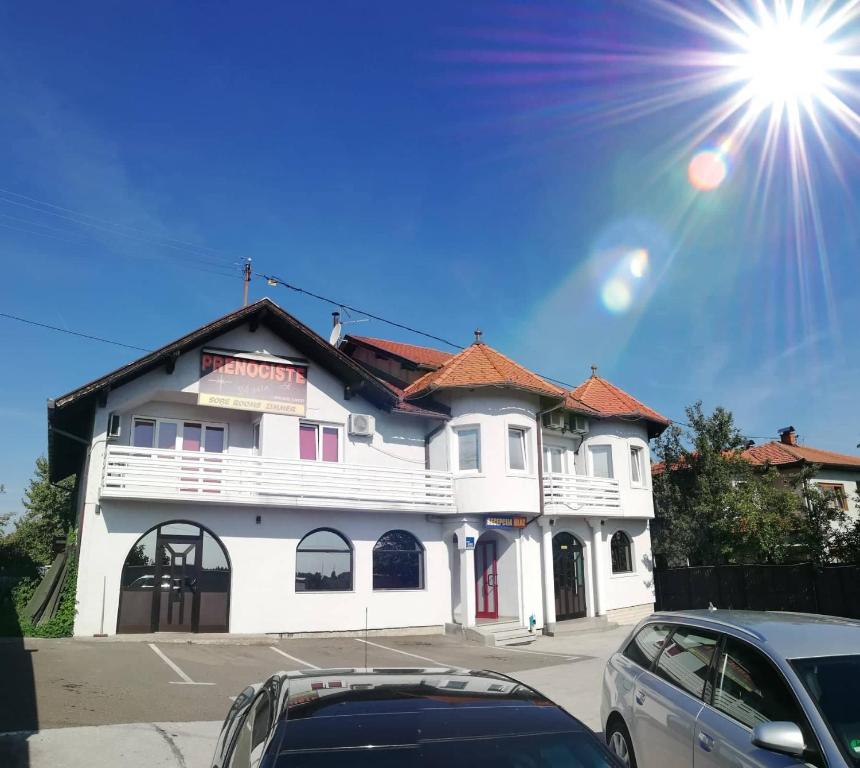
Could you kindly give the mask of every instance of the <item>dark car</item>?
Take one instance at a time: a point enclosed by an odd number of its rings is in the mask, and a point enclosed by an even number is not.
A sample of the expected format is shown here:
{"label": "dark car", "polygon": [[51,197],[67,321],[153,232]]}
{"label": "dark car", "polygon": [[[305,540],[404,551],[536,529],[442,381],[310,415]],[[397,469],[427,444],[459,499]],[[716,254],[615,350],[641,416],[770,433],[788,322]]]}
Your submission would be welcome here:
{"label": "dark car", "polygon": [[213,760],[213,768],[324,768],[348,766],[422,766],[516,768],[617,768],[620,764],[590,729],[536,691],[510,677],[492,672],[448,669],[398,669],[341,669],[277,673],[264,683],[250,686],[237,697],[224,722]]}

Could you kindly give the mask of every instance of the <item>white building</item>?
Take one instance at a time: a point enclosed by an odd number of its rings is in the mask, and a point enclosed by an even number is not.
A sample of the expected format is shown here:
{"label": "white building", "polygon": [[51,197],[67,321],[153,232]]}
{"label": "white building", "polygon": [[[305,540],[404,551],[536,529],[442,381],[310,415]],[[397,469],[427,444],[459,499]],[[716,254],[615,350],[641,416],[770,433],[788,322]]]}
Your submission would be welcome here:
{"label": "white building", "polygon": [[649,520],[653,517],[648,439],[663,430],[668,421],[595,374],[573,392],[565,392],[478,341],[457,355],[383,340],[348,337],[334,347],[266,298],[218,320],[49,404],[49,453],[53,480],[77,473],[80,541],[76,635],[161,631],[296,633],[400,628],[429,632],[504,620],[551,633],[557,622],[593,615],[631,622],[652,610],[653,598]]}

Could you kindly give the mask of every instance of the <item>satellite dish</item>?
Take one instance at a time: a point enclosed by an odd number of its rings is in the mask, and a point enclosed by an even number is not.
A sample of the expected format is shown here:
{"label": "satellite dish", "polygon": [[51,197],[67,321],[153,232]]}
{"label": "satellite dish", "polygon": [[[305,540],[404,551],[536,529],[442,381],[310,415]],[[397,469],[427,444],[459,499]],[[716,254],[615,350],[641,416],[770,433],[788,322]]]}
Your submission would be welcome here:
{"label": "satellite dish", "polygon": [[339,342],[342,329],[342,325],[340,322],[336,322],[333,326],[329,339],[329,343],[333,346],[337,346]]}

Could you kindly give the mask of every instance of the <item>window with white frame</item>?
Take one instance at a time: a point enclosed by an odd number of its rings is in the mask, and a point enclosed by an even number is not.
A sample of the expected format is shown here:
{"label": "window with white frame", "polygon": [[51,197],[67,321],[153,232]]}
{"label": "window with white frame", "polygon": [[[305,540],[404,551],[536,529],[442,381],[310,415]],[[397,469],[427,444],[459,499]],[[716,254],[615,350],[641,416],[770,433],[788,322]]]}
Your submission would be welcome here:
{"label": "window with white frame", "polygon": [[302,460],[333,462],[341,462],[340,453],[340,427],[336,425],[329,425],[306,422],[300,422],[299,429],[299,455]]}
{"label": "window with white frame", "polygon": [[630,453],[631,479],[631,485],[641,487],[645,485],[644,465],[644,452],[642,448],[638,446],[630,446]]}
{"label": "window with white frame", "polygon": [[528,471],[527,435],[529,431],[525,428],[519,427],[508,427],[508,469],[512,471],[524,472]]}
{"label": "window with white frame", "polygon": [[168,450],[199,451],[213,453],[224,453],[227,447],[226,438],[227,429],[225,424],[196,421],[142,417],[133,417],[132,436],[132,445],[136,447]]}
{"label": "window with white frame", "polygon": [[544,471],[555,474],[564,474],[566,471],[565,467],[566,463],[565,449],[560,446],[544,445]]}
{"label": "window with white frame", "polygon": [[252,440],[252,453],[255,455],[261,455],[261,420],[258,419],[253,421],[251,426]]}
{"label": "window with white frame", "polygon": [[476,426],[456,428],[455,433],[457,456],[457,467],[459,472],[480,472],[481,467],[480,452],[480,428]]}
{"label": "window with white frame", "polygon": [[611,445],[591,445],[589,448],[591,475],[595,477],[606,478],[614,478]]}

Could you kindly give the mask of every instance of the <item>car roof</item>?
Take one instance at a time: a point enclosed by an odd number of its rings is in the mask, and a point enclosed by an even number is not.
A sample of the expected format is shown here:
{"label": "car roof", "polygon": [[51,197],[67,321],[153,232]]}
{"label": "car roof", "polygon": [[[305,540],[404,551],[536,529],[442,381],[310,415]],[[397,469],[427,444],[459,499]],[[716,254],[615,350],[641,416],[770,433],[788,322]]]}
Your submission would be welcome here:
{"label": "car roof", "polygon": [[363,670],[326,670],[289,674],[288,710],[284,743],[291,750],[335,749],[373,744],[408,745],[439,739],[470,739],[502,734],[509,735],[541,733],[580,733],[591,736],[587,727],[535,690],[510,677],[492,672],[437,668],[415,669],[378,668]]}
{"label": "car roof", "polygon": [[663,612],[654,614],[648,619],[675,622],[692,619],[704,626],[712,626],[718,630],[729,628],[746,635],[759,644],[766,646],[777,655],[786,658],[799,658],[857,654],[860,650],[860,621],[848,618],[811,614],[775,611],[728,610],[724,609],[704,609],[673,612]]}

